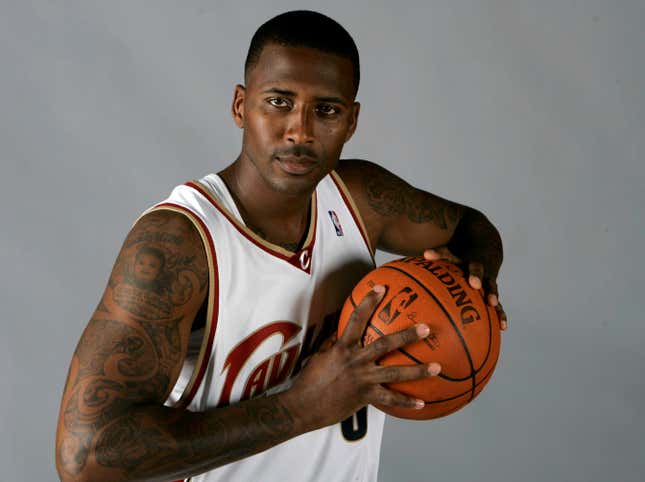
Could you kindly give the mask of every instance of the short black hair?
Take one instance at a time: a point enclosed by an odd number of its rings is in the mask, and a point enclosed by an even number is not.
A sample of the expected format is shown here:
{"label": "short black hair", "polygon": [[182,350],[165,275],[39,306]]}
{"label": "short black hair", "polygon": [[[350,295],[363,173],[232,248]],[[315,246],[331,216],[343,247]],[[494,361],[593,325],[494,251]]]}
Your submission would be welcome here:
{"label": "short black hair", "polygon": [[259,27],[252,38],[245,63],[245,79],[250,70],[258,61],[264,47],[268,44],[274,43],[282,46],[311,48],[349,59],[353,66],[354,94],[358,91],[360,76],[360,67],[358,50],[354,41],[349,33],[336,21],[320,13],[306,10],[297,10],[283,13],[269,20]]}

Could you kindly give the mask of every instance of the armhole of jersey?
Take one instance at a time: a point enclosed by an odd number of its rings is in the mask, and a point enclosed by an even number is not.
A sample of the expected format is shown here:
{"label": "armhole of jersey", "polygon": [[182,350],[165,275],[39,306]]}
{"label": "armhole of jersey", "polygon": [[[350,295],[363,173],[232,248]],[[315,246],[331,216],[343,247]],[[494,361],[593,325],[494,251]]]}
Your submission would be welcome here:
{"label": "armhole of jersey", "polygon": [[163,202],[146,211],[142,216],[151,212],[164,210],[176,212],[187,217],[197,230],[202,240],[208,263],[208,301],[204,333],[196,363],[189,380],[177,402],[173,406],[179,408],[185,408],[191,403],[201,383],[208,365],[217,326],[219,303],[218,268],[214,243],[206,226],[200,217],[185,207],[171,202]]}
{"label": "armhole of jersey", "polygon": [[364,222],[349,190],[336,171],[331,171],[330,175],[341,195],[355,222],[361,234],[372,259],[374,261],[375,252],[371,244]]}

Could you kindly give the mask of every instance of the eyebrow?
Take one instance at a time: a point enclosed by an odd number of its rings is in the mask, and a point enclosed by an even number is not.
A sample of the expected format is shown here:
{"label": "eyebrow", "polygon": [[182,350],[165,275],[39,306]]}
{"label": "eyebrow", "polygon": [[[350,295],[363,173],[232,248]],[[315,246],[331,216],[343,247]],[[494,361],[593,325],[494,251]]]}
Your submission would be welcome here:
{"label": "eyebrow", "polygon": [[[261,92],[264,94],[275,94],[293,97],[298,96],[295,92],[288,90],[281,89],[275,88],[270,88]],[[315,101],[319,102],[336,103],[342,105],[346,107],[347,103],[339,97],[331,96],[325,96],[321,97],[315,97]]]}

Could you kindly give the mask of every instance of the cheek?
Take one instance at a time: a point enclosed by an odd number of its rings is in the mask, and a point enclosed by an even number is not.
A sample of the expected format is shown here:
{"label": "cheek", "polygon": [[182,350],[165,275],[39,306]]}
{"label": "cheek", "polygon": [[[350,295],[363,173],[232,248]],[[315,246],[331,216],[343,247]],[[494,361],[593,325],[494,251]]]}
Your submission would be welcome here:
{"label": "cheek", "polygon": [[332,126],[324,125],[320,127],[320,131],[319,139],[324,139],[323,144],[328,155],[337,155],[342,151],[347,133],[345,126]]}
{"label": "cheek", "polygon": [[271,115],[261,107],[255,107],[252,109],[252,113],[247,119],[247,127],[251,129],[255,137],[262,138],[267,138],[274,137],[280,133],[281,120],[279,115]]}

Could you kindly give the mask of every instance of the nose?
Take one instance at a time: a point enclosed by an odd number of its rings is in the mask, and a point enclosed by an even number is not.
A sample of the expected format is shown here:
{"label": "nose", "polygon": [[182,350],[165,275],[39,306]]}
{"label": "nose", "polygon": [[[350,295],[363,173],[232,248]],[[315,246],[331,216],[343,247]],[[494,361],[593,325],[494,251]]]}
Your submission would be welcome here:
{"label": "nose", "polygon": [[285,134],[287,141],[297,144],[308,144],[313,143],[313,122],[312,113],[307,106],[302,106],[301,108],[295,109],[290,113],[287,128]]}

